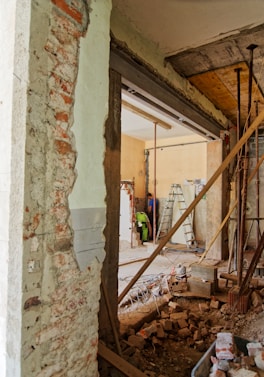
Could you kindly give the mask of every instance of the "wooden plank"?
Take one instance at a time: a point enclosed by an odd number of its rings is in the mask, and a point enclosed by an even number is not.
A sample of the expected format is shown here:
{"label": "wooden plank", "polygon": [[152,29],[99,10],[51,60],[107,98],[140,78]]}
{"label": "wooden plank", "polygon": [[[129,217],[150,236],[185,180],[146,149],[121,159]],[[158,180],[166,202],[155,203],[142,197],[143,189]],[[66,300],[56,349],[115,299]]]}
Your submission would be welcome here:
{"label": "wooden plank", "polygon": [[[241,98],[241,124],[245,124],[248,114],[248,80],[249,72],[248,65],[244,62],[236,64],[195,75],[189,78],[190,82],[213,102],[216,107],[220,108],[225,115],[236,125],[237,119],[237,77],[235,71],[236,68],[241,68],[240,78]],[[253,101],[258,101],[259,105],[259,111],[263,111],[263,105],[264,101],[263,96],[254,76],[252,84]],[[255,111],[253,108],[251,112],[255,116]]]}
{"label": "wooden plank", "polygon": [[104,296],[108,313],[111,325],[113,332],[116,345],[117,349],[119,355],[122,356],[122,352],[119,340],[119,335],[115,325],[116,325],[114,316],[113,316],[111,307],[107,290],[105,285],[104,278],[102,275],[101,283]]}
{"label": "wooden plank", "polygon": [[[237,283],[238,278],[237,275],[233,275],[229,273],[221,273],[220,276],[220,278],[225,279],[228,281],[232,281],[233,283]],[[251,285],[256,288],[262,287],[264,286],[264,282],[260,281],[263,279],[253,278],[252,278],[250,282]]]}
{"label": "wooden plank", "polygon": [[243,281],[242,282],[239,292],[239,294],[240,296],[244,294],[247,290],[254,272],[258,263],[264,248],[264,232],[263,232],[257,248],[254,254],[249,267],[248,268],[246,275]]}
{"label": "wooden plank", "polygon": [[131,364],[129,363],[121,357],[112,351],[101,342],[99,342],[98,347],[98,353],[100,357],[101,357],[111,365],[121,372],[126,376],[131,377],[146,377],[146,374],[142,372]]}
{"label": "wooden plank", "polygon": [[136,114],[144,118],[153,123],[156,123],[165,129],[171,129],[172,127],[172,126],[162,120],[151,114],[150,113],[143,110],[136,106],[135,106],[128,102],[124,100],[122,100],[122,105],[125,109],[126,108],[135,114]]}

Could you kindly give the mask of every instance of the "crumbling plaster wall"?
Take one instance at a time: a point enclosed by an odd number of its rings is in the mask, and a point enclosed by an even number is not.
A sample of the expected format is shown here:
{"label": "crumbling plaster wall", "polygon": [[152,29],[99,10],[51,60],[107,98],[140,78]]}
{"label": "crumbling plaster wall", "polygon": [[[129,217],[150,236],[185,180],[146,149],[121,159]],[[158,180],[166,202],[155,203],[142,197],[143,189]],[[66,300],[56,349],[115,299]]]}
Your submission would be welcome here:
{"label": "crumbling plaster wall", "polygon": [[[75,138],[72,132],[75,89],[78,75],[80,38],[89,38],[89,11],[97,13],[98,2],[92,1],[89,9],[85,0],[70,1],[53,0],[41,2],[32,1],[31,21],[30,68],[28,91],[28,117],[27,122],[24,219],[22,325],[22,376],[98,376],[97,368],[98,316],[100,293],[100,282],[101,262],[94,257],[90,259],[90,263],[80,269],[77,260],[74,248],[74,239],[68,198],[78,177],[75,168],[77,154]],[[97,128],[88,117],[84,120],[78,117],[75,128],[91,128],[95,138],[102,139],[103,125]],[[103,165],[101,167],[100,183],[102,188],[94,200],[102,207],[105,193],[102,178]],[[104,2],[105,19],[98,21],[102,14],[98,13],[94,22],[105,22],[110,16],[110,2]],[[95,93],[96,89],[87,81],[85,90]],[[107,99],[108,91],[107,84],[101,83],[104,95]],[[87,154],[88,171],[91,164],[91,155]],[[99,154],[103,161],[103,147],[101,143]],[[106,47],[106,39],[102,37],[102,50]],[[102,229],[99,229],[101,245],[103,245]],[[97,66],[97,55],[91,64]],[[92,101],[91,95],[86,99]],[[86,201],[85,206],[92,205]],[[96,45],[96,49],[100,50],[100,46]],[[107,113],[107,105],[103,111]]]}

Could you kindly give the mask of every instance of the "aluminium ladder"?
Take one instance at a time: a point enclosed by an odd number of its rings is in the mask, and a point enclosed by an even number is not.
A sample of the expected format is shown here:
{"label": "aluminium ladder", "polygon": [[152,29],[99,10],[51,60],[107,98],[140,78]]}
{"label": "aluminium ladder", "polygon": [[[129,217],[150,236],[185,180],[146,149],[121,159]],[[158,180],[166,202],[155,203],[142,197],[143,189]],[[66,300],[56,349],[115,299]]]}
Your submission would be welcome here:
{"label": "aluminium ladder", "polygon": [[[160,223],[157,235],[157,239],[164,237],[169,231],[172,227],[173,211],[175,201],[177,201],[180,214],[181,216],[187,208],[182,188],[180,184],[172,184],[170,190],[169,195],[166,201]],[[192,220],[191,215],[188,215],[182,224],[182,227],[186,244],[188,248],[197,248],[197,241],[196,241],[192,225]]]}
{"label": "aluminium ladder", "polygon": [[172,184],[170,190],[169,195],[166,201],[161,218],[160,223],[157,234],[157,239],[164,237],[168,233],[172,226],[173,209],[175,200],[176,192],[175,185],[177,184]]}

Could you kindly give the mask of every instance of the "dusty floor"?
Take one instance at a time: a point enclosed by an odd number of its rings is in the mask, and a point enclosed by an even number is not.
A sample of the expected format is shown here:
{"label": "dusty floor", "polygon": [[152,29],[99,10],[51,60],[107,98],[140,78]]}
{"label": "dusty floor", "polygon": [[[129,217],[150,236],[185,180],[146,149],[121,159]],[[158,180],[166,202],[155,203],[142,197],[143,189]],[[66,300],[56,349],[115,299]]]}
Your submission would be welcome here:
{"label": "dusty floor", "polygon": [[[220,305],[218,309],[210,308],[210,298],[204,298],[189,296],[180,293],[172,296],[165,294],[157,294],[155,282],[159,281],[159,288],[165,278],[180,265],[185,267],[187,276],[191,273],[191,264],[198,262],[203,252],[197,252],[186,250],[184,246],[180,245],[167,250],[163,255],[158,255],[122,301],[120,305],[119,316],[122,336],[125,341],[133,331],[137,331],[142,327],[149,325],[154,321],[158,321],[169,309],[169,303],[174,302],[188,313],[195,313],[198,317],[196,325],[208,329],[198,346],[191,338],[180,339],[173,330],[167,332],[164,338],[158,339],[151,337],[147,339],[142,350],[136,349],[127,360],[134,365],[148,376],[153,377],[185,377],[190,376],[194,367],[215,339],[217,329],[221,331],[229,331],[248,340],[264,342],[264,319],[263,304],[261,310],[251,307],[245,315],[229,310],[225,299],[220,298]],[[153,243],[131,249],[129,245],[125,243],[121,246],[119,272],[119,295],[153,251]],[[216,261],[204,260],[209,264],[217,264],[219,274],[227,270],[227,262],[216,263]],[[209,309],[201,312],[201,304],[209,305]],[[221,286],[225,288],[225,281],[221,281]],[[149,287],[153,287],[152,291]]]}

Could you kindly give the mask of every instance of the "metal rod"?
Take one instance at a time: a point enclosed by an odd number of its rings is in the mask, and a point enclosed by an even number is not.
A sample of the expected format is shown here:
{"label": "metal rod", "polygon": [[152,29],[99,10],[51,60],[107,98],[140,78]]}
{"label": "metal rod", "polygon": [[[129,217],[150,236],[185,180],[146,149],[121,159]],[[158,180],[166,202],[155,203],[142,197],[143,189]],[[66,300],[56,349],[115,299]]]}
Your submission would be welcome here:
{"label": "metal rod", "polygon": [[[237,217],[236,238],[236,251],[237,253],[239,247],[240,233],[240,229],[241,207],[241,156],[239,152],[237,155],[237,185],[236,189],[237,199]],[[241,129],[241,96],[240,73],[242,69],[243,68],[239,68],[235,69],[235,70],[237,74],[237,140],[238,142],[242,134]],[[236,255],[236,266],[238,266],[238,252]]]}
{"label": "metal rod", "polygon": [[197,196],[178,220],[167,234],[161,241],[157,247],[153,252],[148,259],[131,280],[123,291],[118,298],[118,303],[120,303],[125,296],[156,257],[178,229],[184,221],[207,192],[216,180],[223,172],[227,167],[232,160],[247,141],[259,125],[264,119],[264,109],[246,131],[239,141],[237,143],[231,150],[220,166],[208,181],[207,183]]}
{"label": "metal rod", "polygon": [[[260,186],[259,188],[260,183],[259,178],[259,171],[257,171],[255,185],[256,183],[256,218],[259,218],[260,212],[259,194]],[[259,160],[259,134],[258,129],[256,129],[255,134],[256,154],[256,165],[258,164]],[[256,225],[256,248],[258,244],[260,237],[259,232],[260,234],[259,220],[257,220]],[[258,114],[258,101],[255,101],[256,109],[256,117]]]}
{"label": "metal rod", "polygon": [[[205,143],[208,143],[208,141],[199,141],[195,142],[190,142],[175,144],[164,145],[156,147],[156,149],[160,149],[173,147],[189,145]],[[148,148],[145,150],[149,151],[154,149],[154,147],[150,147],[152,148]]]}
{"label": "metal rod", "polygon": [[131,232],[130,236],[131,240],[130,239],[131,244],[131,248],[133,248],[133,235],[134,231],[133,227],[134,219],[134,214],[135,192],[135,177],[133,177],[132,188],[133,192],[132,190],[131,208],[131,214],[130,218],[131,224]]}
{"label": "metal rod", "polygon": [[152,232],[153,242],[155,245],[156,241],[156,209],[157,211],[156,204],[156,151],[157,133],[157,122],[154,122],[154,188],[153,207],[153,227]]}
{"label": "metal rod", "polygon": [[[247,141],[245,144],[244,151],[243,174],[243,193],[241,203],[241,212],[240,235],[239,239],[238,260],[238,286],[240,286],[242,281],[243,263],[244,236],[245,232],[246,213],[247,191],[248,168],[249,166],[249,146]],[[250,123],[251,115],[250,117],[251,112],[252,92],[253,65],[253,52],[257,45],[252,44],[246,48],[250,50],[250,58],[249,75],[248,98],[248,116],[246,124],[246,129],[248,129]]]}
{"label": "metal rod", "polygon": [[149,150],[145,149],[144,151],[145,159],[145,208],[147,212],[148,205],[148,201],[149,183]]}

